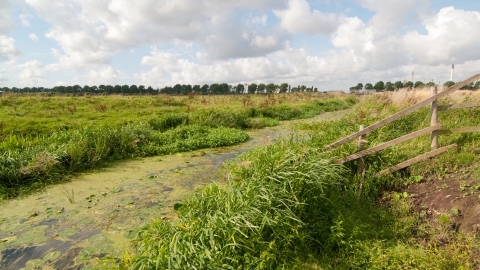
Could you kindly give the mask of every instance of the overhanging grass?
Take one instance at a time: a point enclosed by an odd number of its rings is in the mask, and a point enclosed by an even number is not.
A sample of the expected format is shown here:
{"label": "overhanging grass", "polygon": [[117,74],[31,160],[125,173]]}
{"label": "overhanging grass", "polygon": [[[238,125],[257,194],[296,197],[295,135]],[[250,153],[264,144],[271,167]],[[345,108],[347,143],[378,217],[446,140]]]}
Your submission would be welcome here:
{"label": "overhanging grass", "polygon": [[24,138],[20,136],[13,136],[0,144],[1,153],[0,160],[0,192],[2,199],[15,196],[24,189],[30,189],[60,181],[75,172],[90,168],[109,160],[118,160],[127,158],[160,155],[211,147],[226,146],[235,144],[245,141],[249,136],[243,131],[224,127],[212,128],[195,125],[183,126],[163,132],[155,131],[149,125],[141,124],[129,124],[124,126],[108,125],[96,127],[86,127],[76,131],[54,133],[50,136],[37,136],[33,138]]}
{"label": "overhanging grass", "polygon": [[224,188],[214,183],[198,192],[179,208],[180,219],[172,224],[158,220],[138,230],[139,238],[136,246],[138,251],[133,261],[125,262],[124,266],[133,269],[236,269],[240,267],[248,269],[273,269],[286,265],[305,252],[322,249],[322,243],[329,238],[331,221],[331,204],[328,200],[329,195],[341,182],[341,167],[326,160],[318,150],[304,148],[291,141],[278,144],[255,151],[242,157],[242,163],[232,168],[235,176]]}

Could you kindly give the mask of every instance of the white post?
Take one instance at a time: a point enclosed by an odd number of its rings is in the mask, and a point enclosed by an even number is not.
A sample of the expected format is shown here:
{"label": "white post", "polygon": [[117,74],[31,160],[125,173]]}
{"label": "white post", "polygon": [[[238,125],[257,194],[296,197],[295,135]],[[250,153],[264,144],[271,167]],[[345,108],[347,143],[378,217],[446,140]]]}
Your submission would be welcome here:
{"label": "white post", "polygon": [[454,69],[454,64],[452,64],[451,77],[450,81],[453,81]]}

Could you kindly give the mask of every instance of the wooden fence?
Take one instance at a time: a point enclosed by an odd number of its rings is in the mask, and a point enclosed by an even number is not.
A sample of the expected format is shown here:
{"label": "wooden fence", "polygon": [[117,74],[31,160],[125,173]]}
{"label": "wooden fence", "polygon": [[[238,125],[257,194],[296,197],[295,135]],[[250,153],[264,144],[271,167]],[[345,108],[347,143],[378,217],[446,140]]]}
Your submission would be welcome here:
{"label": "wooden fence", "polygon": [[[437,100],[446,96],[458,90],[467,85],[480,79],[480,73],[447,89],[443,92],[437,93],[437,88],[433,86],[431,97],[380,121],[364,129],[362,125],[359,131],[336,142],[324,148],[325,151],[330,150],[347,143],[355,139],[360,137],[360,150],[365,143],[364,140],[366,134],[402,117],[427,105],[431,105],[431,126],[409,134],[381,144],[371,148],[361,151],[338,160],[337,162],[341,164],[350,161],[364,157],[368,155],[423,135],[431,133],[431,151],[418,156],[377,173],[376,176],[382,176],[399,170],[421,161],[445,152],[452,148],[458,147],[456,144],[446,146],[438,148],[438,135],[444,135],[471,132],[480,132],[480,126],[468,127],[452,129],[442,129],[442,124],[438,122],[438,111],[468,108],[476,107],[480,107],[480,102],[474,102],[441,106],[437,106]],[[363,184],[363,177],[365,173],[365,168],[363,163],[363,159],[361,159],[359,169],[362,176],[361,179],[359,197]]]}

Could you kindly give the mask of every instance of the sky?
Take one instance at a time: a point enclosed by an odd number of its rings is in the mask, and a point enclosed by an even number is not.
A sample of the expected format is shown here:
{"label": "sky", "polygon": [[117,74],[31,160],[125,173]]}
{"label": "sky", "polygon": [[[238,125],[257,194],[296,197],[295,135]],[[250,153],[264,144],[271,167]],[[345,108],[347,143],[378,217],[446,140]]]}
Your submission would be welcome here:
{"label": "sky", "polygon": [[52,87],[58,85],[136,84],[161,88],[177,84],[254,83],[268,83],[315,86],[321,91],[336,90],[347,90],[358,83],[412,80],[412,71],[415,81],[442,83],[449,80],[452,64],[456,64],[454,81],[460,81],[480,72],[480,0],[225,0],[0,0],[0,87]]}

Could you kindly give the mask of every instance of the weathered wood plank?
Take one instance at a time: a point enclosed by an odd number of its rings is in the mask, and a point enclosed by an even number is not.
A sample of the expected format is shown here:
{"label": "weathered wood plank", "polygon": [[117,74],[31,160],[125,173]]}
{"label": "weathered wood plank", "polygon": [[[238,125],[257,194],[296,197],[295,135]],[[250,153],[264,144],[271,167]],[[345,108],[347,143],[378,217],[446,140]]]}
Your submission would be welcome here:
{"label": "weathered wood plank", "polygon": [[399,170],[407,167],[414,164],[432,157],[445,152],[452,148],[456,148],[458,144],[453,144],[451,145],[436,149],[424,154],[396,165],[389,168],[381,171],[376,174],[375,176],[383,176]]}
{"label": "weathered wood plank", "polygon": [[[431,126],[438,124],[438,107],[437,100],[433,100],[431,104]],[[438,149],[438,133],[436,130],[431,132],[431,150]],[[437,88],[436,86],[431,89],[431,95],[434,96],[437,94]]]}
{"label": "weathered wood plank", "polygon": [[480,126],[476,126],[472,127],[468,127],[451,129],[439,130],[439,135],[445,135],[456,134],[474,132],[480,132]]}
{"label": "weathered wood plank", "polygon": [[344,138],[324,148],[323,150],[327,151],[349,142],[359,137],[383,126],[406,115],[423,107],[429,104],[433,101],[444,97],[456,91],[472,82],[476,81],[480,79],[480,73],[468,79],[453,86],[438,94],[424,100],[412,106],[397,113],[374,124],[362,130]]}
{"label": "weathered wood plank", "polygon": [[442,124],[436,124],[436,125],[420,130],[398,138],[390,141],[362,151],[356,153],[346,157],[342,159],[337,160],[337,163],[342,164],[346,162],[354,160],[359,158],[379,151],[391,146],[393,146],[409,140],[429,133],[433,131],[438,130],[442,127]]}
{"label": "weathered wood plank", "polygon": [[457,109],[470,108],[476,107],[480,107],[480,102],[471,102],[467,103],[457,104],[452,104],[448,105],[438,106],[438,110],[441,111]]}

